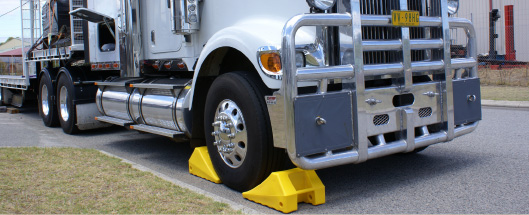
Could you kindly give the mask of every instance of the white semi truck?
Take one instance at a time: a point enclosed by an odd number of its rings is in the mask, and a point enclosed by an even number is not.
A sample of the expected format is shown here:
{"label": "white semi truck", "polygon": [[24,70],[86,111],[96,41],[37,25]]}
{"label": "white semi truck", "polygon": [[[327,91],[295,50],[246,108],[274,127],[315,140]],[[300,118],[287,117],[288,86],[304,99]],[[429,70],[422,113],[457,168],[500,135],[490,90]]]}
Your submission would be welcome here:
{"label": "white semi truck", "polygon": [[[194,145],[206,145],[215,170],[224,184],[236,190],[247,191],[262,182],[271,172],[284,168],[284,163],[289,161],[303,169],[319,169],[352,163],[358,163],[391,154],[417,152],[435,143],[446,142],[473,131],[481,118],[480,90],[477,70],[476,35],[470,20],[450,17],[457,11],[459,0],[158,0],[48,0],[44,3],[38,0],[21,0],[23,33],[24,40],[32,43],[24,52],[23,74],[0,75],[0,101],[19,106],[33,95],[37,98],[40,115],[45,126],[60,126],[68,134],[115,124],[143,132],[157,134]],[[465,58],[451,58],[451,32],[459,29],[467,35]]]}

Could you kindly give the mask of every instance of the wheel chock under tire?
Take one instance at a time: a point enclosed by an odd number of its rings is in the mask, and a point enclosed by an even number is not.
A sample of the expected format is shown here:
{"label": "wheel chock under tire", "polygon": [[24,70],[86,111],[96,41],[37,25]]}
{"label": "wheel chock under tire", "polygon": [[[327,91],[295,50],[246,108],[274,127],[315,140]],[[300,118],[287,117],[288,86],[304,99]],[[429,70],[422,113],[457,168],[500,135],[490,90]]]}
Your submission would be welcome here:
{"label": "wheel chock under tire", "polygon": [[297,168],[289,170],[274,172],[264,181],[259,185],[253,189],[242,194],[244,198],[272,208],[285,213],[289,213],[297,210],[299,201],[316,205],[325,204],[325,187],[317,175],[314,170],[304,170]]}
{"label": "wheel chock under tire", "polygon": [[196,147],[189,160],[189,172],[193,175],[200,177],[215,183],[221,183],[221,181],[213,167],[211,160],[209,156],[208,150],[206,146],[201,147]]}

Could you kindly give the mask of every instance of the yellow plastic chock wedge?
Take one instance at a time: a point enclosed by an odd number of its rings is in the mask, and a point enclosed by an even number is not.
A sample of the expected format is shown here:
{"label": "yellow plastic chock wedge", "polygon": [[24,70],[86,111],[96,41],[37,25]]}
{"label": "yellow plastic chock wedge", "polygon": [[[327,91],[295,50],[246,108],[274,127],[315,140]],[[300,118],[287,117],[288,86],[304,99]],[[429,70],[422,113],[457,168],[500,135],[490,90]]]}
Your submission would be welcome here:
{"label": "yellow plastic chock wedge", "polygon": [[325,187],[317,175],[314,170],[304,170],[297,168],[289,170],[274,172],[263,182],[252,190],[242,193],[243,197],[247,199],[272,208],[285,213],[289,213],[297,210],[298,206],[298,202],[310,203],[314,205],[325,204]]}
{"label": "yellow plastic chock wedge", "polygon": [[209,156],[207,146],[201,147],[196,147],[194,151],[189,160],[189,172],[193,175],[200,177],[215,183],[221,183],[221,181],[213,167],[211,160]]}

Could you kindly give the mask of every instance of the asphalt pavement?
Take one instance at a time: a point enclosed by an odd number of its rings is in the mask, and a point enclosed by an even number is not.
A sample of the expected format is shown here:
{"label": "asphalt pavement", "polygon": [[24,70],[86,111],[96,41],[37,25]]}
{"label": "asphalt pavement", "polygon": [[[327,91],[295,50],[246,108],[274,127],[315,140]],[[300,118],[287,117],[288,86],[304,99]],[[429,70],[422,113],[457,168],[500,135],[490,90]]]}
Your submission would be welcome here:
{"label": "asphalt pavement", "polygon": [[[400,154],[368,161],[362,164],[341,166],[316,171],[326,187],[326,203],[318,206],[300,203],[297,213],[429,213],[441,213],[445,214],[462,213],[506,213],[529,214],[529,141],[527,137],[529,125],[529,108],[489,107],[484,102],[483,119],[475,132],[447,143],[433,145],[421,153],[415,154]],[[214,184],[189,174],[187,161],[193,150],[185,143],[176,143],[166,138],[149,134],[142,134],[119,127],[114,127],[86,132],[76,135],[63,134],[61,127],[49,128],[43,125],[35,107],[21,109],[21,114],[0,113],[0,147],[23,147],[27,146],[50,147],[75,147],[96,149],[125,159],[141,169],[153,172],[164,179],[231,204],[236,208],[245,208],[247,213],[279,213],[276,211],[244,199],[241,194],[222,185]]]}

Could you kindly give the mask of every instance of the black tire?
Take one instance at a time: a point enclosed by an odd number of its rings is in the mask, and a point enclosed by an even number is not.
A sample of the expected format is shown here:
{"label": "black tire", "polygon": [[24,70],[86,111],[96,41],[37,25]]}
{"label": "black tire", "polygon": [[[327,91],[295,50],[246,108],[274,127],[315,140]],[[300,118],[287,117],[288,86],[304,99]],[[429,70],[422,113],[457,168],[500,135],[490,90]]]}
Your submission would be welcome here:
{"label": "black tire", "polygon": [[3,92],[4,90],[1,86],[0,88],[0,106],[4,104],[3,100],[4,100]]}
{"label": "black tire", "polygon": [[59,119],[60,124],[64,132],[68,134],[74,134],[80,132],[76,124],[77,118],[75,105],[74,105],[73,101],[75,97],[75,91],[73,84],[70,80],[66,75],[61,75],[57,84],[57,107]]}
{"label": "black tire", "polygon": [[45,126],[50,127],[55,127],[59,125],[58,115],[57,108],[53,99],[51,99],[55,97],[55,92],[54,88],[50,79],[47,75],[42,75],[39,83],[38,100],[39,113]]}
{"label": "black tire", "polygon": [[[249,74],[240,72],[234,72],[220,75],[213,83],[209,91],[206,99],[204,125],[207,146],[214,167],[222,182],[227,186],[238,191],[246,191],[260,184],[272,172],[284,167],[285,154],[283,150],[277,149],[273,147],[273,140],[269,118],[264,99],[264,88],[260,81],[255,77]],[[219,131],[221,126],[213,126],[214,120],[221,122],[221,120],[215,117],[216,113],[219,116],[229,116],[235,118],[242,116],[242,120],[226,120],[222,123],[237,123],[229,128],[230,134],[237,133],[237,136],[233,139],[221,134],[213,136],[214,130]],[[236,141],[233,154],[223,154],[218,151],[228,144]],[[214,145],[214,141],[222,139],[222,143],[218,146]],[[245,150],[243,157],[236,153]],[[240,111],[224,112],[230,110],[229,107]],[[246,136],[246,142],[240,140]],[[238,161],[237,156],[242,159]]]}

